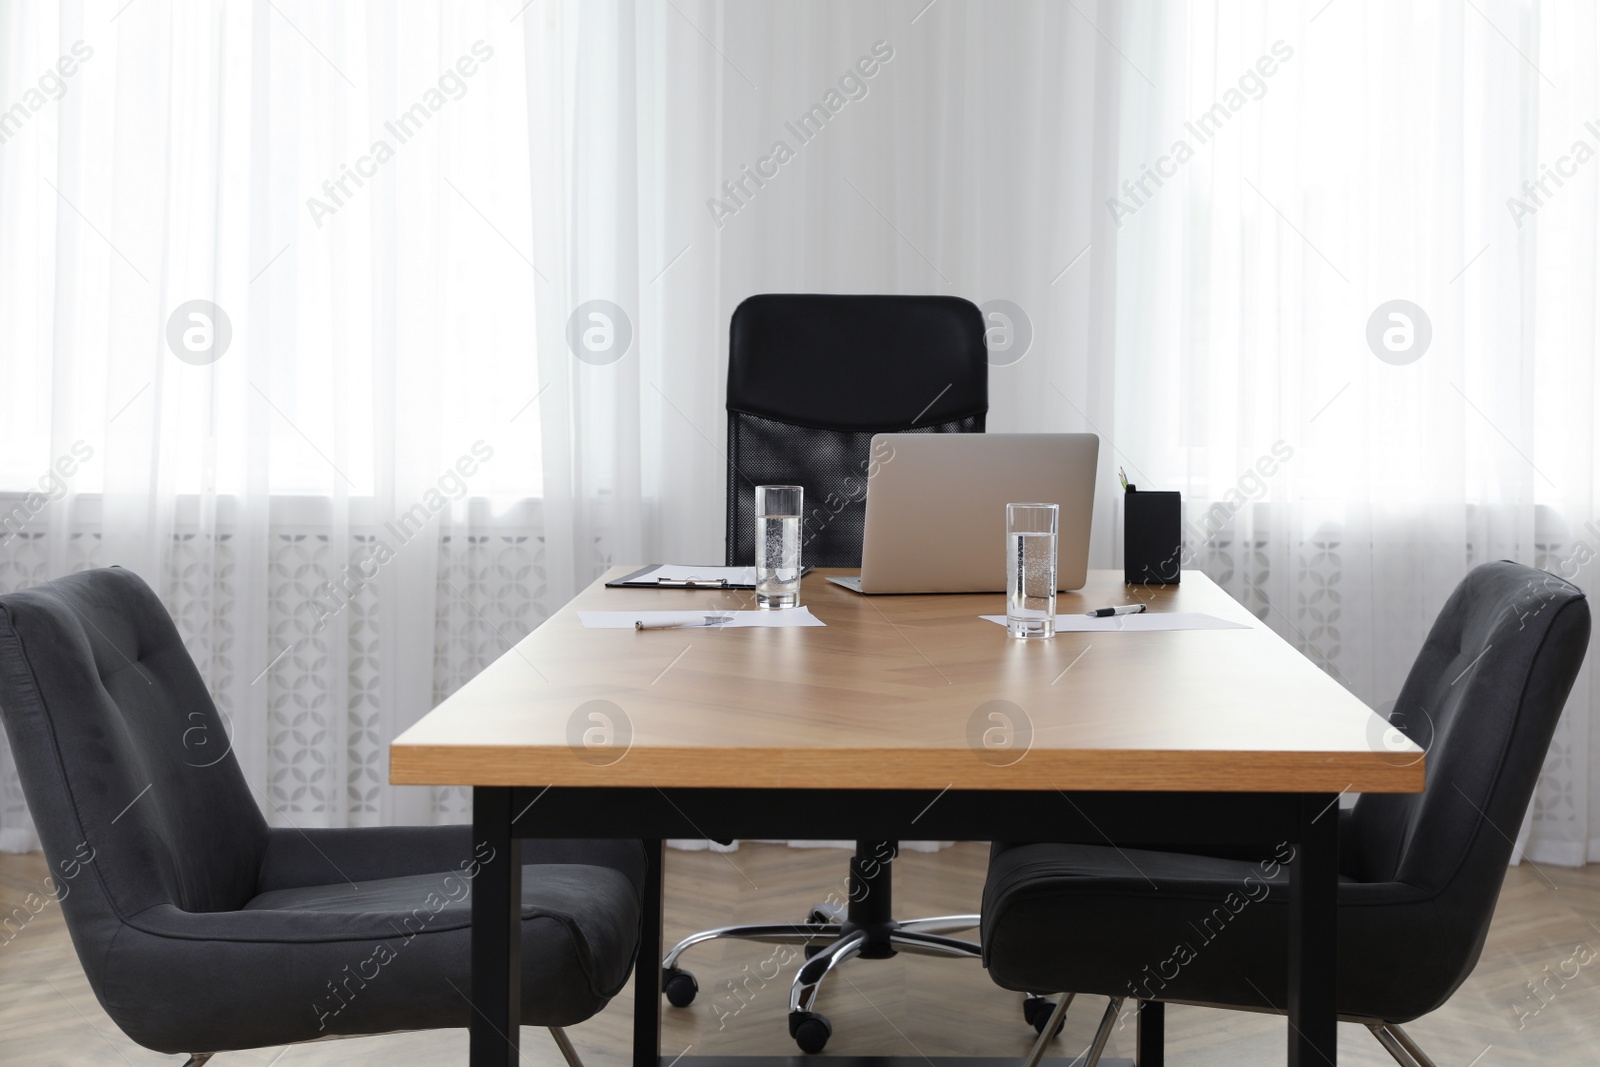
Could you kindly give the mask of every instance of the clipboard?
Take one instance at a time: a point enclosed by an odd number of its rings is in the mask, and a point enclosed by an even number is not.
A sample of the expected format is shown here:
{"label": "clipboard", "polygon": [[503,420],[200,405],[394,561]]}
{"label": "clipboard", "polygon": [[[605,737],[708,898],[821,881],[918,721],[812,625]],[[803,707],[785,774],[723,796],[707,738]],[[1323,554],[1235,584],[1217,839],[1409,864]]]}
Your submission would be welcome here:
{"label": "clipboard", "polygon": [[[605,588],[664,588],[706,590],[754,590],[754,582],[738,582],[722,576],[717,576],[715,572],[733,570],[753,570],[753,568],[730,568],[719,566],[709,566],[702,568],[709,573],[704,579],[691,576],[645,578],[668,564],[651,564],[605,584]],[[809,566],[803,566],[801,572],[802,577],[813,569]],[[677,569],[686,570],[694,569],[686,566]]]}

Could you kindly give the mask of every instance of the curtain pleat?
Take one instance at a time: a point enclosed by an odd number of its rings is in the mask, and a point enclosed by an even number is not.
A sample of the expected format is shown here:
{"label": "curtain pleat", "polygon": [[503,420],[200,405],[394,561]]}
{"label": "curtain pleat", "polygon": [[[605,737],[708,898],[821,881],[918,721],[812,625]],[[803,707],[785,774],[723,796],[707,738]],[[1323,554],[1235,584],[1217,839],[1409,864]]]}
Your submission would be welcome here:
{"label": "curtain pleat", "polygon": [[[1469,567],[1506,556],[1588,583],[1600,554],[1594,467],[1597,83],[1595,14],[1584,4],[1077,2],[576,3],[387,6],[283,1],[218,7],[8,5],[0,21],[0,275],[0,590],[111,562],[136,568],[162,593],[233,732],[192,759],[231,745],[269,818],[283,826],[449,821],[468,816],[465,790],[390,788],[385,745],[613,563],[722,559],[726,344],[731,310],[754,292],[956,293],[984,309],[991,348],[991,431],[1095,431],[1104,441],[1090,562],[1117,566],[1123,526],[1115,476],[1185,494],[1185,555],[1358,697],[1387,712],[1436,610]],[[1536,862],[1583,863],[1599,851],[1594,688],[1586,668],[1568,705],[1521,844]],[[0,849],[35,845],[9,754],[0,742]],[[179,355],[194,300],[214,332],[226,317],[227,350]],[[1386,331],[1425,325],[1426,350],[1385,348]]]}

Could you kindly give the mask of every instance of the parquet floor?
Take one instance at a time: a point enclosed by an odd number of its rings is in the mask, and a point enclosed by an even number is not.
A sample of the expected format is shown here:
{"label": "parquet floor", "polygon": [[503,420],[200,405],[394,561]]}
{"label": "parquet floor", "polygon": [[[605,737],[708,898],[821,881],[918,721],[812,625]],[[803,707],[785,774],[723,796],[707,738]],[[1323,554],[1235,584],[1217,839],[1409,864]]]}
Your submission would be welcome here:
{"label": "parquet floor", "polygon": [[[1511,869],[1480,966],[1444,1009],[1408,1028],[1441,1067],[1580,1067],[1600,1062],[1600,865],[1575,870],[1525,865]],[[852,961],[824,992],[820,1007],[835,1023],[828,1054],[1021,1056],[1033,1032],[1021,1023],[1018,997],[994,987],[976,961],[950,961],[903,955],[891,961]],[[121,1035],[95,1002],[73,950],[58,908],[53,903],[0,945],[0,1065],[7,1067],[141,1067],[182,1062],[138,1047]],[[729,922],[798,919],[842,885],[846,852],[747,844],[733,854],[668,852],[668,938]],[[668,1009],[663,1048],[668,1054],[793,1055],[784,1019],[793,962],[771,983],[747,982],[739,999],[727,984],[759,969],[772,947],[713,942],[686,957],[702,984],[699,1000],[688,1010]],[[213,1067],[385,1067],[465,1064],[466,1035],[459,1029],[220,1054]],[[1176,1007],[1168,1011],[1168,1061],[1182,1067],[1244,1067],[1283,1063],[1283,1022],[1278,1018]],[[896,911],[905,916],[976,911],[987,846],[965,844],[937,854],[905,853],[896,862]],[[624,1063],[633,1003],[629,991],[599,1017],[569,1032],[589,1066]],[[42,887],[47,872],[41,856],[0,855],[0,917]],[[1392,1063],[1363,1029],[1345,1025],[1341,1030],[1341,1064],[1380,1065]],[[1061,1053],[1076,1053],[1086,1044],[1103,1002],[1088,998],[1070,1014]],[[562,1060],[543,1030],[524,1029],[522,1063],[528,1067],[560,1067]],[[1110,1054],[1132,1057],[1132,1019],[1113,1038]],[[1524,983],[1541,986],[1538,1000]]]}

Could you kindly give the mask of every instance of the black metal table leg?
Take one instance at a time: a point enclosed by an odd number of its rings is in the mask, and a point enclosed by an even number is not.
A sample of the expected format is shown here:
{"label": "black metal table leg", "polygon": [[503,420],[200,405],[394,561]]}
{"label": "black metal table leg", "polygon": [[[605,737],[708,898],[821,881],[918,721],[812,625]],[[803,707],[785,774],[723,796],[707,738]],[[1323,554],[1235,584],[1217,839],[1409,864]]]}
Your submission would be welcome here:
{"label": "black metal table leg", "polygon": [[512,836],[512,789],[499,787],[478,787],[473,790],[474,857],[480,865],[473,882],[471,902],[471,997],[473,1010],[469,1025],[470,1067],[515,1067],[519,1064],[521,952],[520,909],[522,890],[521,841]]}
{"label": "black metal table leg", "polygon": [[1140,1003],[1137,1019],[1135,1054],[1135,1067],[1164,1067],[1164,1003],[1145,1001]]}
{"label": "black metal table leg", "polygon": [[647,864],[646,879],[642,898],[641,939],[636,963],[633,1056],[633,1067],[660,1067],[661,972],[664,955],[664,928],[663,915],[664,899],[663,844],[661,840],[645,840],[644,844]]}
{"label": "black metal table leg", "polygon": [[[888,839],[902,825],[877,813],[890,809],[879,791],[870,791],[870,804],[850,790],[748,789],[671,789],[668,804],[643,804],[635,787],[566,788],[482,787],[474,791],[474,848],[480,867],[473,887],[470,1063],[475,1067],[513,1067],[519,1062],[521,849],[513,814],[539,802],[538,826],[522,824],[521,834],[570,839],[644,839],[647,867],[635,978],[634,1067],[714,1067],[737,1062],[743,1067],[794,1067],[796,1057],[661,1055],[660,963],[663,951],[663,838],[707,836],[704,810],[716,814],[714,837],[793,837],[793,827],[804,826],[821,837]],[[1291,863],[1290,1013],[1289,1063],[1295,1067],[1335,1065],[1338,808],[1334,794],[1222,794],[1195,796],[1172,794],[1083,794],[1066,810],[1077,817],[1072,833],[1148,845],[1150,826],[1162,826],[1159,847],[1251,845],[1291,840],[1298,849]],[[966,804],[938,807],[917,828],[931,839],[990,840],[1036,813],[1038,796],[1025,790],[982,793]],[[1178,803],[1204,803],[1217,817],[1195,823],[1228,835],[1175,842],[1161,816]],[[1151,1004],[1139,1020],[1143,1067],[1160,1065],[1161,1005]],[[840,1067],[927,1067],[925,1057],[838,1057]],[[941,1067],[1000,1067],[1006,1059],[935,1056]],[[927,805],[920,791],[898,798],[909,811]]]}
{"label": "black metal table leg", "polygon": [[1300,829],[1297,852],[1290,866],[1290,935],[1288,985],[1288,1067],[1335,1067],[1337,1060],[1337,1016],[1336,1012],[1337,950],[1338,831],[1340,815],[1337,795],[1305,794],[1300,797]]}

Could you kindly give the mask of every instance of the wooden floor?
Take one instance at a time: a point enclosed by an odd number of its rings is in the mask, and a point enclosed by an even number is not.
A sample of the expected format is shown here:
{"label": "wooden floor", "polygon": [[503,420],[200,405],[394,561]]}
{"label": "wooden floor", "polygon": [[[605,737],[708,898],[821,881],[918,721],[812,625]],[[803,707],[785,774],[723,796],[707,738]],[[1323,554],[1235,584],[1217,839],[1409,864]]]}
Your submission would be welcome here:
{"label": "wooden floor", "polygon": [[[1600,1060],[1600,892],[1600,865],[1574,870],[1524,865],[1511,870],[1477,971],[1444,1009],[1408,1028],[1441,1067],[1584,1066]],[[948,961],[903,955],[888,961],[852,961],[825,987],[819,1007],[834,1021],[835,1034],[822,1060],[833,1054],[1022,1056],[1032,1032],[1021,1023],[1018,998],[993,986],[976,961]],[[178,1064],[182,1058],[151,1053],[127,1040],[98,1007],[77,961],[57,906],[51,904],[0,949],[0,1063],[7,1067]],[[842,890],[846,852],[748,844],[734,854],[668,852],[667,935],[672,940],[701,928],[741,921],[784,921],[803,918],[811,904]],[[784,1020],[793,962],[765,986],[756,977],[774,949],[769,946],[715,942],[692,951],[685,959],[701,980],[700,997],[687,1011],[668,1008],[663,1047],[668,1055],[793,1055]],[[223,1054],[213,1067],[340,1067],[465,1064],[465,1031],[438,1031]],[[1175,1007],[1168,1012],[1169,1063],[1199,1067],[1282,1064],[1285,1024],[1279,1018]],[[903,917],[976,911],[987,847],[967,844],[936,854],[905,853],[896,863],[896,909]],[[624,1063],[633,999],[625,992],[604,1014],[569,1032],[589,1066]],[[0,855],[0,914],[8,913],[45,882],[45,862],[36,855]],[[1059,1050],[1063,1057],[1081,1051],[1105,1002],[1087,998],[1073,1009]],[[1341,1026],[1341,1063],[1363,1065],[1393,1063],[1364,1030]],[[562,1060],[544,1031],[524,1029],[522,1063],[528,1067],[560,1067]],[[1132,1025],[1127,1018],[1112,1040],[1111,1054],[1132,1057]],[[1528,983],[1542,984],[1543,1000],[1533,999]],[[740,998],[728,986],[743,979]]]}

